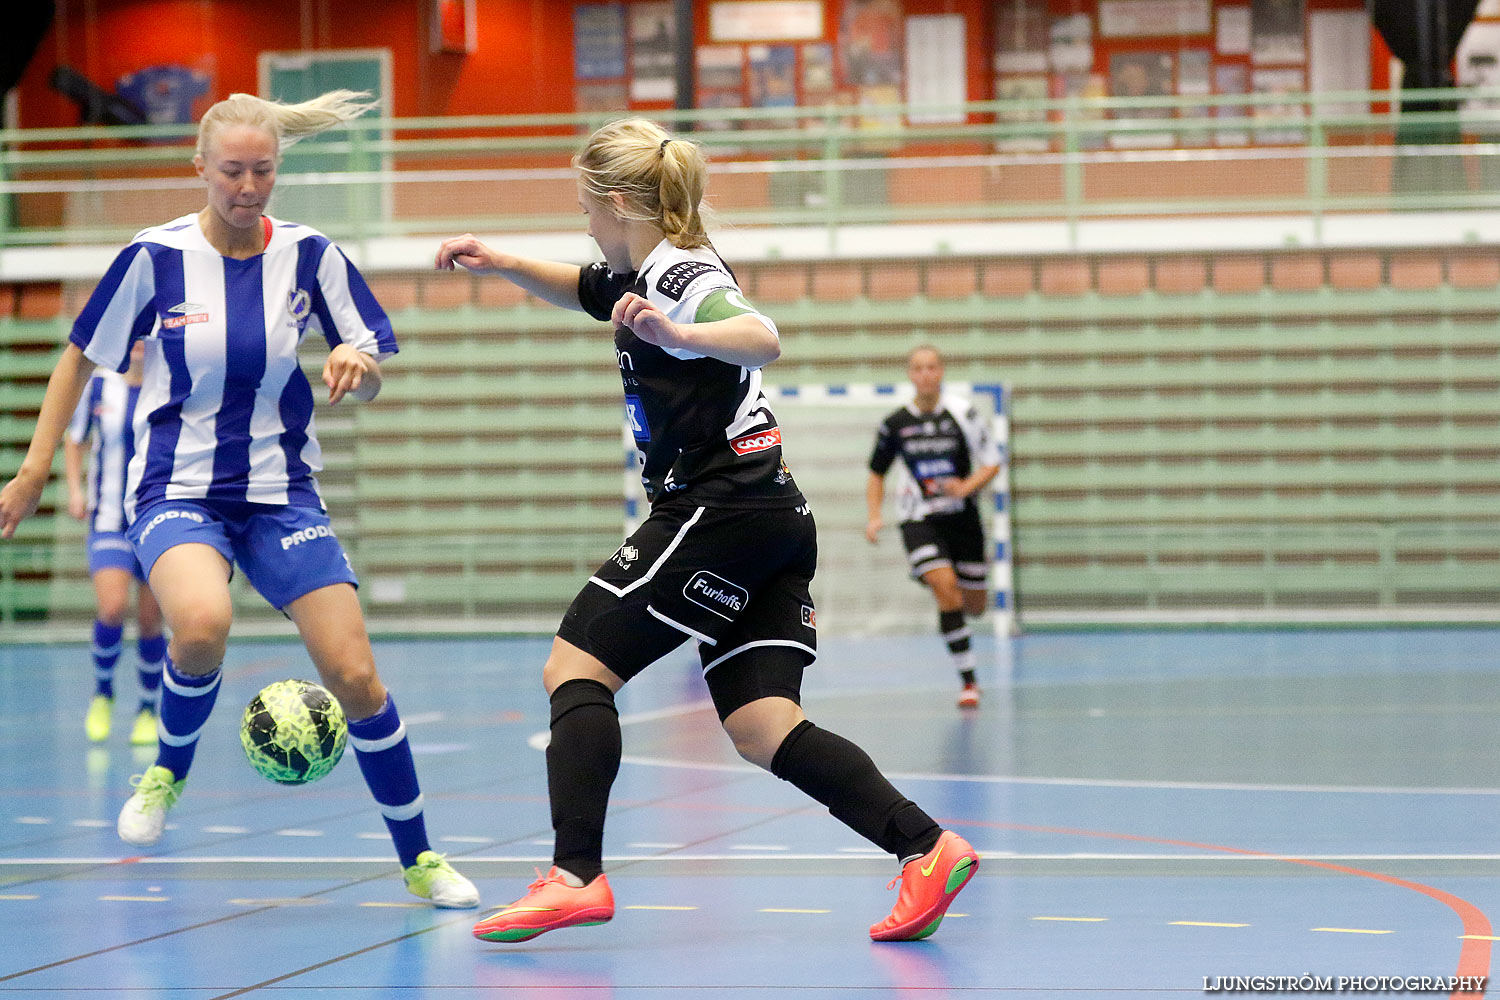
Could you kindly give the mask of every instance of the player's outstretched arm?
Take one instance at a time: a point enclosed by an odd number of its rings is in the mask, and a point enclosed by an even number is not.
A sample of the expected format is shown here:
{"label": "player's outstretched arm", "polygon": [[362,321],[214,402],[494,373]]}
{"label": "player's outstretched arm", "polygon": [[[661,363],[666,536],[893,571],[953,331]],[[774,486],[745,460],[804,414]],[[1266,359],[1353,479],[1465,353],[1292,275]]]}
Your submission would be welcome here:
{"label": "player's outstretched arm", "polygon": [[581,268],[577,265],[516,256],[495,251],[470,233],[444,240],[437,253],[434,267],[439,270],[453,270],[457,265],[476,273],[500,275],[540,299],[561,307],[582,311],[582,306],[577,295]]}
{"label": "player's outstretched arm", "polygon": [[611,318],[616,325],[629,328],[638,338],[664,348],[687,350],[697,354],[753,369],[765,366],[778,358],[781,350],[779,339],[756,314],[749,313],[703,322],[680,324],[673,322],[660,309],[638,294],[629,292],[616,302]]}
{"label": "player's outstretched arm", "polygon": [[77,407],[95,366],[76,345],[69,342],[50,377],[36,426],[27,452],[15,477],[0,490],[0,538],[11,539],[19,522],[34,513],[50,474],[53,457],[74,411]]}

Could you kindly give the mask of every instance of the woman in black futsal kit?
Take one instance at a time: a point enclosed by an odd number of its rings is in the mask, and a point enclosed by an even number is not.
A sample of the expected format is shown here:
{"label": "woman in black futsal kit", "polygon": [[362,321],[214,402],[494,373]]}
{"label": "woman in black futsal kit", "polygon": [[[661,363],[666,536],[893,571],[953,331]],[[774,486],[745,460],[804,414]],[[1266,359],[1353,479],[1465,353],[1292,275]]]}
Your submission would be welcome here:
{"label": "woman in black futsal kit", "polygon": [[573,162],[579,173],[579,200],[605,261],[586,267],[506,255],[465,234],[442,244],[435,265],[498,274],[548,302],[613,322],[617,362],[652,513],[587,582],[564,616],[542,675],[552,706],[547,771],[555,839],[554,865],[521,899],[475,925],[474,934],[489,941],[523,941],[555,928],[602,923],[613,917],[613,897],[601,865],[607,799],[621,760],[621,737],[614,695],[631,677],[690,638],[697,640],[707,686],[726,732],[741,755],[809,794],[848,826],[902,861],[901,890],[892,913],[869,930],[875,940],[917,940],[935,931],[953,898],[977,870],[978,857],[964,838],[945,830],[891,785],[861,748],[807,720],[800,706],[801,671],[815,656],[815,615],[808,588],[817,562],[814,520],[781,455],[780,430],[761,389],[760,369],[781,353],[775,325],[750,305],[707,238],[698,212],[708,171],[700,149],[645,120],[616,121],[596,131]]}

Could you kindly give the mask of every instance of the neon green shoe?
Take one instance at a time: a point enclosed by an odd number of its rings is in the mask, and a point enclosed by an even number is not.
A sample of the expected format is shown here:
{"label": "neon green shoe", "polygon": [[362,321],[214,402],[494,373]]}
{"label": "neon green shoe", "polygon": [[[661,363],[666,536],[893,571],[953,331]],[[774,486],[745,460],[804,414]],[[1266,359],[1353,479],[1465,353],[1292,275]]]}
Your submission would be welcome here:
{"label": "neon green shoe", "polygon": [[153,764],[144,774],[131,777],[131,783],[136,789],[122,809],[117,822],[117,833],[122,840],[135,846],[151,846],[159,840],[164,830],[166,814],[181,795],[185,779],[173,782],[173,773],[167,768]]}
{"label": "neon green shoe", "polygon": [[143,746],[152,745],[157,742],[157,718],[155,713],[152,709],[143,707],[138,712],[133,724],[129,742],[135,746]]}
{"label": "neon green shoe", "polygon": [[113,698],[97,693],[91,700],[85,721],[86,736],[90,742],[99,743],[107,740],[111,731]]}
{"label": "neon green shoe", "polygon": [[466,878],[455,871],[443,856],[429,850],[419,854],[415,864],[404,869],[403,874],[406,888],[414,895],[431,901],[435,907],[462,909],[478,907],[480,897],[476,887]]}

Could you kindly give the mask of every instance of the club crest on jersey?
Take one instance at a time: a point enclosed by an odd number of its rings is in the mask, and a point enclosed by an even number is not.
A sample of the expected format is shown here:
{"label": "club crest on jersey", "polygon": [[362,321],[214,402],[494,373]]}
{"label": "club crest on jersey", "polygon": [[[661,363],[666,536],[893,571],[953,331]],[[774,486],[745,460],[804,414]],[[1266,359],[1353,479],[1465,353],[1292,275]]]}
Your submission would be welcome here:
{"label": "club crest on jersey", "polygon": [[306,290],[299,288],[291,292],[288,299],[288,310],[290,314],[299,324],[306,320],[310,313],[310,295]]}
{"label": "club crest on jersey", "polygon": [[713,265],[704,262],[688,260],[675,264],[665,270],[657,281],[657,290],[674,301],[680,301],[688,288],[695,280],[706,273],[718,271]]}
{"label": "club crest on jersey", "polygon": [[741,456],[770,449],[779,446],[782,442],[781,431],[779,427],[774,427],[767,430],[744,436],[731,441],[730,446],[735,453]]}

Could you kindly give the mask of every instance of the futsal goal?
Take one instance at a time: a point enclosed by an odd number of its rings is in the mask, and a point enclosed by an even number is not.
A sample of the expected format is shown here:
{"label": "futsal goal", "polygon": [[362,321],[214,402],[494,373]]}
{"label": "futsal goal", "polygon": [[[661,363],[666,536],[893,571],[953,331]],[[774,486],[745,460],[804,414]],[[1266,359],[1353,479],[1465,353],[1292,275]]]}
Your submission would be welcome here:
{"label": "futsal goal", "polygon": [[[894,507],[893,484],[887,483],[883,528],[876,544],[867,542],[865,490],[869,459],[880,420],[913,397],[913,386],[904,384],[808,384],[769,386],[764,389],[781,428],[787,464],[810,505],[818,527],[819,560],[812,589],[821,635],[906,635],[932,632],[935,614],[930,596],[910,580]],[[1011,635],[1016,627],[1009,482],[1009,391],[1003,384],[966,383],[945,381],[943,391],[969,397],[989,418],[1001,453],[1001,471],[978,499],[990,544],[989,615],[996,634]],[[639,477],[633,436],[626,425],[621,435],[625,450],[623,489],[626,533],[633,531],[648,511]]]}

